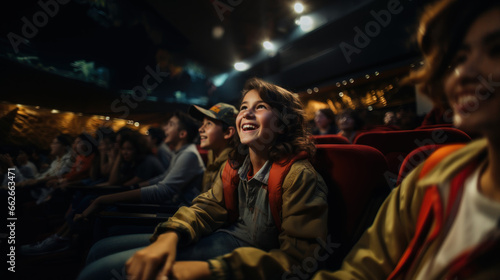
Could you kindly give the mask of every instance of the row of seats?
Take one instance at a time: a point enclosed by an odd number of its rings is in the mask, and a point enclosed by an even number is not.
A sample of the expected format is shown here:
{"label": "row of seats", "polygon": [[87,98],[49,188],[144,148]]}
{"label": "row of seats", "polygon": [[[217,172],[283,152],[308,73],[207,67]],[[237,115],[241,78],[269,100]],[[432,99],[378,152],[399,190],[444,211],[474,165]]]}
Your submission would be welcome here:
{"label": "row of seats", "polygon": [[[414,150],[423,146],[432,145],[439,145],[457,143],[465,143],[470,142],[471,138],[464,132],[455,128],[449,127],[438,127],[434,128],[423,128],[415,130],[385,131],[371,131],[362,133],[357,136],[352,144],[365,145],[373,147],[381,152],[387,160],[388,170],[392,179],[391,187],[396,186],[399,171],[404,160],[407,155]],[[320,136],[313,136],[317,144],[350,144],[345,137],[337,135],[324,135]]]}

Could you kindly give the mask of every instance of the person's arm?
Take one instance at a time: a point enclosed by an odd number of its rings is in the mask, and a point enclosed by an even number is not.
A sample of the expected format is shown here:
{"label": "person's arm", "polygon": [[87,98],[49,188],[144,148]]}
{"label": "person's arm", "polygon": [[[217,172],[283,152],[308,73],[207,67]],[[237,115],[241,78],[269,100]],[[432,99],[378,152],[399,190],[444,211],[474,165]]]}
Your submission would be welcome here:
{"label": "person's arm", "polygon": [[106,195],[101,196],[96,199],[91,203],[87,209],[83,211],[83,213],[74,219],[87,218],[99,211],[105,207],[111,205],[115,203],[131,203],[140,202],[140,191],[138,188],[137,190],[133,190],[117,193]]}
{"label": "person's arm", "polygon": [[186,151],[179,155],[175,161],[174,165],[172,165],[164,179],[155,185],[145,187],[141,189],[142,201],[148,203],[156,203],[166,201],[181,193],[184,187],[191,182],[194,177],[199,176],[203,171],[203,167],[199,165],[198,157],[194,152]]}
{"label": "person's arm", "polygon": [[219,173],[213,188],[209,191],[198,196],[193,202],[192,207],[181,207],[174,216],[167,221],[158,225],[152,238],[153,243],[145,249],[137,252],[132,258],[127,261],[127,274],[135,276],[135,279],[154,279],[159,275],[170,275],[175,257],[176,248],[177,244],[184,246],[197,241],[201,236],[210,234],[225,223],[227,216],[227,212],[223,205],[223,193],[222,180]]}
{"label": "person's arm", "polygon": [[296,272],[294,267],[301,268],[304,260],[308,258],[314,259],[318,256],[324,257],[327,252],[323,252],[323,247],[320,242],[329,246],[338,246],[338,244],[332,244],[327,236],[327,215],[328,211],[327,198],[327,187],[320,175],[318,175],[310,163],[302,160],[293,165],[283,184],[282,205],[282,230],[279,236],[280,247],[267,252],[259,249],[250,247],[238,248],[231,253],[210,260],[212,275],[219,279],[296,279],[304,279],[302,275],[292,275]]}
{"label": "person's arm", "polygon": [[406,249],[414,234],[415,230],[415,226],[424,193],[422,189],[415,188],[422,165],[408,175],[399,187],[395,188],[380,208],[372,226],[367,230],[345,258],[340,270],[335,272],[321,271],[315,275],[314,280],[335,279],[386,279],[394,269],[398,263],[400,258]]}

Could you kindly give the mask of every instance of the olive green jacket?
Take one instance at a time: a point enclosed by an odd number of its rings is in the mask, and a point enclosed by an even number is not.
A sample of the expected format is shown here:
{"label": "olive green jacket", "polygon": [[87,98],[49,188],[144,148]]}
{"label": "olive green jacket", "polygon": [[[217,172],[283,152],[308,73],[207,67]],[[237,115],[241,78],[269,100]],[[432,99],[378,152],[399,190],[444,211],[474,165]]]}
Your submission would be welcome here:
{"label": "olive green jacket", "polygon": [[211,187],[217,176],[221,168],[228,159],[229,154],[233,149],[229,147],[224,149],[217,158],[214,158],[214,154],[212,150],[209,150],[208,154],[208,158],[206,168],[203,176],[202,187],[201,193],[208,191]]}
{"label": "olive green jacket", "polygon": [[[439,189],[443,187],[440,184],[450,179],[465,166],[475,160],[481,161],[485,160],[487,142],[484,138],[473,142],[461,149],[446,157],[423,177],[418,179],[423,165],[419,166],[406,177],[400,186],[394,189],[381,207],[373,224],[363,235],[347,256],[340,270],[335,272],[321,271],[314,276],[313,280],[338,279],[387,279],[398,263],[413,237],[416,229],[416,223],[423,200],[424,193],[429,186],[437,185]],[[414,279],[427,260],[436,254],[441,240],[445,235],[441,231],[435,240],[423,247],[406,273],[405,279]],[[479,270],[475,270],[474,275],[470,279],[498,279],[500,272],[499,253],[494,254],[495,261],[484,262]],[[437,279],[444,279],[448,271],[442,271]],[[441,200],[444,205],[445,201],[441,196]],[[441,208],[446,210],[446,204]]]}
{"label": "olive green jacket", "polygon": [[[282,230],[279,236],[280,247],[267,252],[257,248],[249,247],[239,248],[228,254],[209,261],[212,267],[212,275],[214,279],[281,279],[290,275],[292,270],[302,267],[305,259],[309,260],[322,251],[327,239],[327,187],[321,177],[307,160],[300,160],[293,164],[282,185],[283,192],[282,219]],[[179,246],[188,245],[198,240],[203,236],[211,234],[216,230],[227,225],[228,214],[224,206],[224,200],[221,174],[219,173],[212,189],[198,196],[191,207],[181,207],[176,214],[166,222],[158,225],[152,238],[153,242],[158,235],[170,230],[178,232],[180,236]]]}

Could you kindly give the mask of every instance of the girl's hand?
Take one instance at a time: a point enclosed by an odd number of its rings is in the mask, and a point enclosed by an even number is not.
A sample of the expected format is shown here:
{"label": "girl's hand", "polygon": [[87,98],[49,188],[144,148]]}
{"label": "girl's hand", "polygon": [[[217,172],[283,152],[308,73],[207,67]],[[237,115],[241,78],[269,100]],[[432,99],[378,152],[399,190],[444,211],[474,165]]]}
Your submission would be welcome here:
{"label": "girl's hand", "polygon": [[165,279],[163,276],[171,275],[172,271],[172,267],[175,261],[178,238],[177,232],[167,232],[160,235],[156,241],[147,247],[135,253],[125,264],[126,268],[127,274],[132,279],[142,280],[155,279]]}

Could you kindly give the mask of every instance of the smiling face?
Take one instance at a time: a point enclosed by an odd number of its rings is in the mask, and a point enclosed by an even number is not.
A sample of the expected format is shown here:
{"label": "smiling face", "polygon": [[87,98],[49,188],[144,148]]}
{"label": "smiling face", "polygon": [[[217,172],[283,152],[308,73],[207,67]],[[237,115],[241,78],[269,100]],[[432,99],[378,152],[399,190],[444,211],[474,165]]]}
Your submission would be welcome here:
{"label": "smiling face", "polygon": [[172,116],[168,122],[166,126],[163,127],[166,136],[165,141],[168,145],[175,145],[180,141],[179,132],[179,120],[176,116]]}
{"label": "smiling face", "polygon": [[240,111],[236,119],[237,130],[241,143],[248,146],[255,151],[264,151],[272,144],[277,134],[279,133],[277,124],[278,118],[273,112],[271,106],[262,100],[257,90],[253,89],[248,92],[244,97],[240,107]]}
{"label": "smiling face", "polygon": [[218,150],[222,147],[224,147],[226,142],[224,138],[224,134],[222,124],[213,120],[205,117],[202,124],[199,129],[200,139],[200,148],[207,149]]}
{"label": "smiling face", "polygon": [[468,131],[481,133],[485,135],[499,134],[498,129],[500,122],[500,27],[500,9],[498,7],[484,13],[475,20],[466,34],[460,47],[454,57],[448,73],[444,78],[444,89],[449,102],[454,112],[454,124],[459,128]]}

